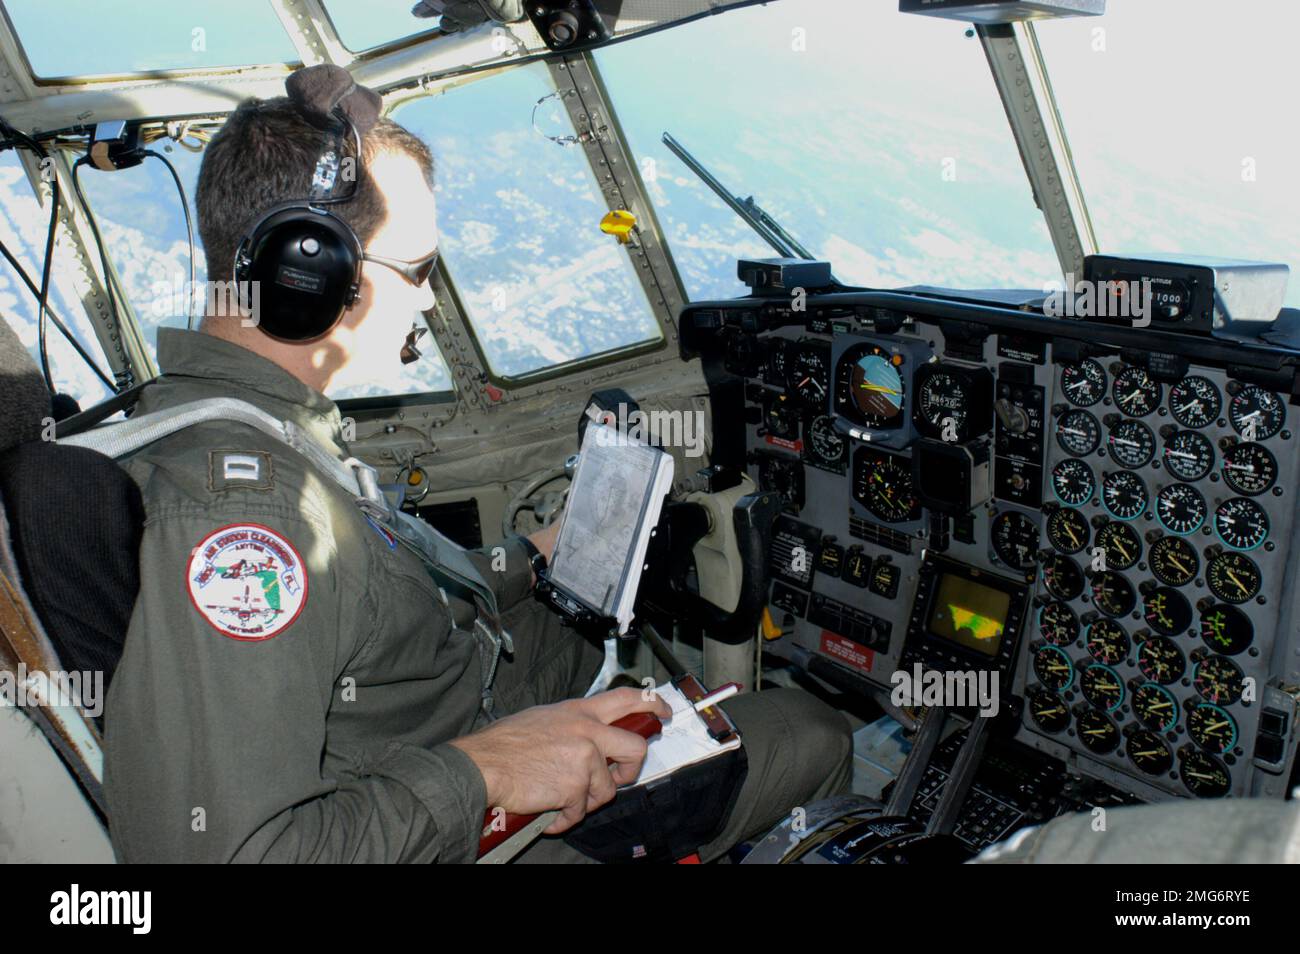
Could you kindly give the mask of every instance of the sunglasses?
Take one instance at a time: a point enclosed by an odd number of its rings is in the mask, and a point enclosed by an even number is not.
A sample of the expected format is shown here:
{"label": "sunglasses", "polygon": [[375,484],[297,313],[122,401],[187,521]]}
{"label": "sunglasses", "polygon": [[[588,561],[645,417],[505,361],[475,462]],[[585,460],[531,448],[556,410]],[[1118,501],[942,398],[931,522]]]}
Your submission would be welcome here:
{"label": "sunglasses", "polygon": [[363,261],[377,264],[391,269],[399,274],[409,283],[418,288],[426,284],[436,265],[439,255],[439,250],[435,249],[430,255],[415,261],[406,261],[388,258],[367,253],[363,253]]}

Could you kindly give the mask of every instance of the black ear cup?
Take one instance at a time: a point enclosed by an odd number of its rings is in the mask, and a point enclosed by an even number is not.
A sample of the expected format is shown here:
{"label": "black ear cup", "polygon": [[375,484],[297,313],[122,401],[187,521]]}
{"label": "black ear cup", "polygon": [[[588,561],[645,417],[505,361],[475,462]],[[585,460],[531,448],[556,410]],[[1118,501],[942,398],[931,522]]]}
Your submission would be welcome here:
{"label": "black ear cup", "polygon": [[358,240],[348,225],[326,211],[303,204],[293,204],[269,211],[249,232],[235,255],[234,277],[241,301],[262,331],[279,340],[293,342],[311,341],[330,332],[357,298],[363,254]]}

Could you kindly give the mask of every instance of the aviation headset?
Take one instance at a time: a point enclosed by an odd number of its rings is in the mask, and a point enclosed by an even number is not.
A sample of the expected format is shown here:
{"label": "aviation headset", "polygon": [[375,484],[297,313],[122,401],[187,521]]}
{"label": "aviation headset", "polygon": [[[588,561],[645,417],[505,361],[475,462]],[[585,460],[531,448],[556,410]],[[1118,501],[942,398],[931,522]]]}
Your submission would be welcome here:
{"label": "aviation headset", "polygon": [[[233,276],[242,306],[252,314],[260,330],[279,341],[307,342],[328,334],[357,299],[364,251],[353,229],[330,209],[351,200],[356,192],[362,152],[361,137],[378,119],[380,100],[376,93],[355,83],[347,71],[331,63],[298,70],[286,82],[286,92],[308,121],[326,131],[326,142],[315,166],[309,196],[277,204],[259,214],[245,233],[234,256]],[[349,190],[338,192],[340,173],[344,166],[344,140],[352,138],[356,165]]]}

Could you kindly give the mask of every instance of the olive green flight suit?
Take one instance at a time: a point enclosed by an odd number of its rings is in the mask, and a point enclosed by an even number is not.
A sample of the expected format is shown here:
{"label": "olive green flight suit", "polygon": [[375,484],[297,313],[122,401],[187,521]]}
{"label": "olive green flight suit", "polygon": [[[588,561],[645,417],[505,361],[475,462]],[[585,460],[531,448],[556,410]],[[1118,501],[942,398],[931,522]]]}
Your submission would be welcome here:
{"label": "olive green flight suit", "polygon": [[[443,594],[417,559],[359,509],[351,497],[285,444],[243,423],[211,422],[191,426],[140,450],[123,464],[142,489],[146,518],[140,557],[141,589],[106,705],[105,785],[114,848],[122,861],[473,861],[487,804],[482,776],[469,757],[447,742],[485,725],[480,638],[456,625],[458,601]],[[839,791],[848,781],[849,730],[841,715],[801,693],[781,691],[738,697],[725,705],[744,736],[751,771],[722,836],[705,851],[711,857],[766,828],[793,806]],[[337,406],[271,362],[248,350],[199,332],[161,330],[158,355],[166,376],[145,391],[137,415],[213,397],[236,397],[303,428],[347,458]],[[491,545],[473,556],[496,598],[516,651],[501,660],[493,685],[495,716],[583,694],[600,665],[602,650],[577,636],[531,598],[531,569],[522,543],[503,541],[504,561],[494,559]],[[583,860],[557,839],[542,839],[526,860]]]}

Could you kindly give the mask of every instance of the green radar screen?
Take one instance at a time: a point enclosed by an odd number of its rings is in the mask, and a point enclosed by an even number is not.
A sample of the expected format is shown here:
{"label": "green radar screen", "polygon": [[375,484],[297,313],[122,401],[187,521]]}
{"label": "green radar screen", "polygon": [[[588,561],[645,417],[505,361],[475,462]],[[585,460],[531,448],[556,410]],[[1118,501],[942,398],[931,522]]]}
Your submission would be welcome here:
{"label": "green radar screen", "polygon": [[934,635],[988,656],[996,656],[1005,628],[1010,605],[1010,595],[1002,591],[962,577],[945,573],[940,577],[927,629]]}

